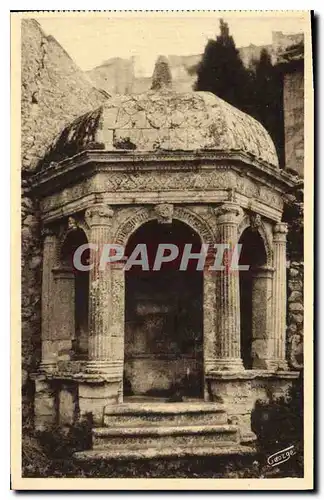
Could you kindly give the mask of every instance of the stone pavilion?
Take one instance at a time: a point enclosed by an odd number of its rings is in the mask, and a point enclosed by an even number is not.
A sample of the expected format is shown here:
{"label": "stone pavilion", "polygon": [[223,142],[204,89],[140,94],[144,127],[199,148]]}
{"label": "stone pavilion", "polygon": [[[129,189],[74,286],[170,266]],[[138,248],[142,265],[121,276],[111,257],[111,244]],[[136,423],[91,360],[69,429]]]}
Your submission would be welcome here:
{"label": "stone pavilion", "polygon": [[[93,449],[83,453],[103,457],[126,456],[142,457],[195,454],[235,453],[252,442],[251,413],[257,400],[285,394],[297,373],[289,370],[286,360],[286,225],[282,220],[284,194],[294,186],[294,177],[279,168],[275,147],[269,135],[260,123],[209,92],[177,93],[162,84],[159,89],[135,96],[114,96],[98,108],[80,117],[64,129],[45,156],[33,180],[33,194],[39,200],[43,229],[42,317],[42,361],[35,375],[35,427],[41,431],[55,425],[70,426],[90,415],[93,428]],[[73,253],[81,244],[94,243],[100,248],[107,242],[122,245],[128,253],[138,242],[152,245],[164,241],[191,244],[241,243],[241,262],[250,266],[248,271],[235,272],[202,270],[181,272],[170,268],[157,272],[125,271],[123,265],[117,262],[100,271],[98,252],[90,250],[85,259],[95,264],[89,272],[77,271],[73,265]]]}

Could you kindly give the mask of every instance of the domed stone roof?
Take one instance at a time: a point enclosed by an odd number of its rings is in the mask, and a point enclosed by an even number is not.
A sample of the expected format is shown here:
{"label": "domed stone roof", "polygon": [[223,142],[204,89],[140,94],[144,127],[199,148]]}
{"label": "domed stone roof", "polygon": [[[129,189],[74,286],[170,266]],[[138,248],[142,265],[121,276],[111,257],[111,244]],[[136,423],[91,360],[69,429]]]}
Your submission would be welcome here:
{"label": "domed stone roof", "polygon": [[255,119],[232,106],[212,93],[206,92],[177,93],[168,88],[139,95],[118,95],[111,98],[99,108],[82,116],[65,128],[47,153],[42,163],[44,167],[52,161],[59,161],[88,149],[103,149],[107,151],[160,152],[210,150],[226,152],[238,151],[245,153],[274,167],[278,167],[278,159],[273,142],[265,128]]}

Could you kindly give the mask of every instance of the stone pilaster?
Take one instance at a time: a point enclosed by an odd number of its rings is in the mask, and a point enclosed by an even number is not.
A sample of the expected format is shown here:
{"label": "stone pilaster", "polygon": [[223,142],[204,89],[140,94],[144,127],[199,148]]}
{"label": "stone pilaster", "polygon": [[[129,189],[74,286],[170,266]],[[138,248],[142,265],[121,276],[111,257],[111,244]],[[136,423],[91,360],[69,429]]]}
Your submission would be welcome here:
{"label": "stone pilaster", "polygon": [[274,269],[272,303],[273,311],[273,325],[272,323],[274,342],[274,358],[277,369],[287,369],[286,354],[286,306],[287,308],[286,297],[286,236],[288,231],[286,223],[279,223],[274,227],[273,236],[273,259]]}
{"label": "stone pilaster", "polygon": [[103,372],[112,374],[115,370],[115,364],[111,347],[110,325],[111,305],[111,268],[109,262],[101,270],[100,261],[104,245],[111,243],[111,223],[113,212],[111,208],[102,204],[97,204],[86,210],[85,219],[90,229],[89,236],[89,243],[97,248],[90,248],[90,263],[92,266],[89,277],[89,345],[87,371],[97,373]]}
{"label": "stone pilaster", "polygon": [[269,266],[266,265],[253,269],[252,280],[252,369],[272,369],[274,366],[274,340],[272,328],[273,315],[272,312],[272,289],[274,269]]}
{"label": "stone pilaster", "polygon": [[42,341],[42,355],[40,367],[40,370],[51,371],[55,368],[57,361],[56,345],[53,336],[55,318],[53,315],[54,280],[52,271],[56,264],[57,260],[58,243],[56,234],[49,228],[44,228],[43,233],[44,240],[43,247],[43,257],[42,280],[42,333],[41,337]]}
{"label": "stone pilaster", "polygon": [[71,359],[72,347],[72,342],[75,337],[75,275],[73,269],[69,267],[59,267],[52,270],[55,285],[52,311],[54,320],[53,337],[56,341],[57,347],[57,353],[58,361],[67,361]]}
{"label": "stone pilaster", "polygon": [[229,245],[229,249],[224,252],[224,270],[216,271],[216,313],[217,317],[216,340],[216,356],[214,369],[237,370],[243,369],[240,348],[240,304],[239,281],[239,271],[231,269],[230,264],[233,250],[238,241],[238,225],[241,219],[242,213],[242,209],[235,203],[231,202],[227,202],[215,210],[217,218],[219,238],[217,243]]}

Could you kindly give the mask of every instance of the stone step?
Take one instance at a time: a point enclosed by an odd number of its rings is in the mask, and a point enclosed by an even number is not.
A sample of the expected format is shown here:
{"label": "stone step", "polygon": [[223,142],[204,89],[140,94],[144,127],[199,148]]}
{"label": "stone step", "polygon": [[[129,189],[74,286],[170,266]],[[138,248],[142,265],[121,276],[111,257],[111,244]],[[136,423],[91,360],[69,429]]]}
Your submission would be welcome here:
{"label": "stone step", "polygon": [[239,443],[239,435],[237,426],[227,424],[221,425],[216,425],[154,426],[134,427],[110,427],[94,428],[92,432],[93,436],[93,449],[105,449],[116,450],[123,449],[126,451],[132,449],[152,448],[177,447],[196,447],[231,446]]}
{"label": "stone step", "polygon": [[199,447],[195,446],[169,447],[157,448],[157,447],[126,449],[93,449],[74,453],[74,458],[79,461],[88,461],[121,460],[138,460],[145,459],[149,460],[163,458],[203,457],[212,456],[210,457],[223,456],[243,456],[255,454],[256,452],[255,448],[248,446],[244,446],[237,444],[225,446],[209,446]]}
{"label": "stone step", "polygon": [[110,405],[105,408],[104,413],[103,425],[110,427],[152,426],[199,425],[206,425],[227,424],[228,422],[226,411],[218,404],[201,402],[197,403],[193,402],[187,403],[182,402],[180,403],[124,403],[114,406]]}

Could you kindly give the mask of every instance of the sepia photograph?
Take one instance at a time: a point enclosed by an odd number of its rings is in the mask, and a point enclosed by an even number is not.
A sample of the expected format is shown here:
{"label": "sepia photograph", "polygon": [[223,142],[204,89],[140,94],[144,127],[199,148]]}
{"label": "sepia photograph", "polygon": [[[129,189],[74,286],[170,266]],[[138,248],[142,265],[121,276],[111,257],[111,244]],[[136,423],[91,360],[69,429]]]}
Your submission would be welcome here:
{"label": "sepia photograph", "polygon": [[16,269],[12,274],[12,489],[191,490],[309,490],[313,488],[313,156],[313,88],[311,11],[173,11],[11,12],[12,155],[13,252]]}

